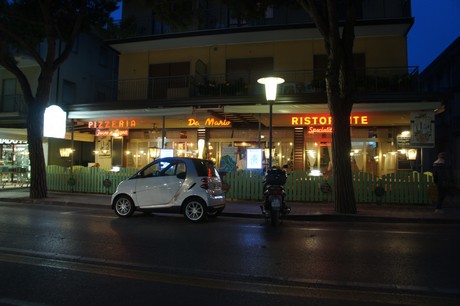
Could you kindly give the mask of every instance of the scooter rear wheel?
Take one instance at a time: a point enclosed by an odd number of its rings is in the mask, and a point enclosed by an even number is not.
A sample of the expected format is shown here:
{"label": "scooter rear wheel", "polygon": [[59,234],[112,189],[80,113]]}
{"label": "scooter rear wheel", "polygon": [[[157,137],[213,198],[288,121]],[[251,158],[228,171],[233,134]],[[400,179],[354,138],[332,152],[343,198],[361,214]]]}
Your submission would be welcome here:
{"label": "scooter rear wheel", "polygon": [[271,225],[274,227],[278,226],[280,222],[280,211],[278,210],[272,210],[270,214],[271,218]]}

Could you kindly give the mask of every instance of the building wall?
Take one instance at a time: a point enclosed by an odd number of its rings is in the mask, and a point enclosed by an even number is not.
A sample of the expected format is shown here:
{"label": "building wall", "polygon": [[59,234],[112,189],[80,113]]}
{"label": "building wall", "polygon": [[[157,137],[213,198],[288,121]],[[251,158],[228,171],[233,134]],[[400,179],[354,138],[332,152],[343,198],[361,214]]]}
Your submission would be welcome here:
{"label": "building wall", "polygon": [[[313,55],[325,54],[324,40],[309,40],[305,41],[290,41],[225,45],[206,46],[197,48],[167,50],[124,54],[120,55],[119,78],[124,79],[147,78],[149,73],[149,64],[167,63],[187,61],[191,63],[190,72],[194,74],[196,61],[200,60],[207,64],[208,74],[216,74],[225,73],[226,59],[274,57],[274,69],[278,71],[295,70],[313,70]],[[407,66],[407,46],[405,37],[369,37],[369,38],[356,38],[354,53],[365,53],[367,67],[388,67]]]}
{"label": "building wall", "polygon": [[[97,80],[112,80],[117,78],[118,68],[118,54],[112,49],[105,45],[103,41],[93,36],[86,34],[81,34],[78,39],[76,46],[68,59],[58,69],[54,75],[50,93],[50,104],[55,104],[62,105],[63,95],[63,84],[65,80],[75,84],[75,103],[87,103],[94,100],[95,94],[94,82]],[[29,58],[27,66],[20,67],[26,76],[31,86],[32,92],[35,93],[38,85],[38,79],[40,72],[39,66]],[[3,91],[2,90],[3,79],[16,78],[8,71],[0,66],[0,95]],[[42,55],[46,53],[46,46],[42,43],[39,48]],[[22,90],[18,82],[16,88],[16,93],[22,96]],[[102,50],[108,51],[105,53],[100,51]]]}
{"label": "building wall", "polygon": [[420,77],[422,90],[429,92],[440,93],[444,96],[443,101],[445,104],[436,116],[436,144],[434,149],[429,151],[431,164],[435,160],[438,153],[442,151],[446,152],[448,156],[448,161],[451,166],[453,177],[451,184],[460,190],[460,163],[458,159],[460,155],[460,63],[460,37],[459,37],[449,46],[421,73]]}
{"label": "building wall", "polygon": [[[35,92],[36,89],[38,85],[38,79],[40,71],[38,67],[39,66],[28,66],[30,67],[25,67],[21,68],[23,72],[26,76],[30,83],[31,88]],[[4,79],[15,79],[15,76],[1,66],[0,67],[0,93],[3,93],[3,87],[2,89]],[[22,95],[22,90],[19,83],[17,81],[16,86],[16,94],[18,95]],[[1,95],[0,98],[1,100]]]}
{"label": "building wall", "polygon": [[94,100],[96,94],[94,86],[96,80],[113,80],[117,78],[118,66],[118,54],[112,49],[105,45],[103,41],[94,36],[85,34],[81,34],[71,55],[61,67],[55,72],[51,94],[50,101],[56,101],[61,104],[63,100],[64,88],[64,81],[75,83],[76,92],[75,93],[75,103],[87,103]]}

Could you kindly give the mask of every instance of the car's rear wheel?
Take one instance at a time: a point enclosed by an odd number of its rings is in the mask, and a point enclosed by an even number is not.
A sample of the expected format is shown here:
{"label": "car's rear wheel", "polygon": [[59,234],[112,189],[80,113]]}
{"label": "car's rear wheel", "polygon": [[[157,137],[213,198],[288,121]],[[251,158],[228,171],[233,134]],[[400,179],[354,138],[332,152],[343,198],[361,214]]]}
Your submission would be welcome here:
{"label": "car's rear wheel", "polygon": [[122,195],[118,197],[117,197],[114,204],[114,209],[117,215],[121,217],[128,217],[132,216],[135,210],[135,208],[134,204],[132,200],[129,196]]}
{"label": "car's rear wheel", "polygon": [[205,220],[207,216],[206,206],[204,202],[200,199],[195,198],[191,198],[186,201],[184,205],[184,215],[189,221],[194,222],[201,222]]}

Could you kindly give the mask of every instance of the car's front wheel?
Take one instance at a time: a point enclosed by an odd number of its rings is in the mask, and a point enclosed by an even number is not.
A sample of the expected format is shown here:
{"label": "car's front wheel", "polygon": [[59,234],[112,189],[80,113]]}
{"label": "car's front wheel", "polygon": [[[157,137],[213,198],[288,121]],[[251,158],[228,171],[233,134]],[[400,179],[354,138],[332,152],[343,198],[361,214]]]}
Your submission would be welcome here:
{"label": "car's front wheel", "polygon": [[184,215],[189,221],[194,222],[201,222],[205,220],[207,216],[207,212],[205,203],[200,199],[194,198],[187,200],[184,205]]}
{"label": "car's front wheel", "polygon": [[121,217],[129,217],[133,215],[135,208],[134,204],[132,200],[129,196],[122,195],[118,197],[117,197],[114,204],[114,209],[117,215]]}

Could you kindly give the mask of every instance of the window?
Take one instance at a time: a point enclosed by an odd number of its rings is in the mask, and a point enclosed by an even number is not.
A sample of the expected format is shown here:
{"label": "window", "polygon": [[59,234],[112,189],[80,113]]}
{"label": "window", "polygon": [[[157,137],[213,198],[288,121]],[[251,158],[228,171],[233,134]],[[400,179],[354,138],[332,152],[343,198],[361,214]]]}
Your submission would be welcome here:
{"label": "window", "polygon": [[180,162],[159,162],[159,161],[154,163],[150,166],[143,170],[143,177],[164,176],[175,176],[180,173],[185,173],[186,171],[186,167],[184,163]]}
{"label": "window", "polygon": [[197,175],[200,177],[217,177],[219,176],[217,170],[212,162],[203,160],[194,160],[195,167],[197,171]]}
{"label": "window", "polygon": [[62,103],[62,104],[66,105],[70,104],[74,104],[76,101],[76,85],[75,83],[70,81],[64,80],[63,83]]}
{"label": "window", "polygon": [[79,48],[79,36],[77,36],[74,41],[72,52],[76,54],[78,54]]}
{"label": "window", "polygon": [[226,63],[227,81],[236,86],[241,91],[245,92],[248,87],[255,88],[263,93],[263,86],[260,86],[257,82],[258,79],[267,75],[273,72],[274,65],[274,61],[273,57],[265,57],[263,58],[252,58],[232,59],[228,59]]}
{"label": "window", "polygon": [[108,49],[104,46],[100,46],[99,51],[99,65],[103,67],[107,67],[108,65],[108,57],[109,57],[108,53]]}
{"label": "window", "polygon": [[4,79],[2,83],[2,90],[1,103],[2,101],[1,110],[4,112],[13,112],[18,111],[17,103],[18,105],[20,101],[17,101],[16,88],[16,79]]}
{"label": "window", "polygon": [[166,98],[171,95],[187,94],[180,91],[188,88],[188,82],[190,71],[190,62],[178,62],[176,63],[151,64],[149,68],[149,75],[150,79],[149,84],[149,98]]}
{"label": "window", "polygon": [[[313,78],[316,82],[315,85],[325,89],[325,85],[324,81],[328,64],[328,56],[324,54],[319,55],[314,55],[313,62]],[[366,72],[366,68],[365,53],[358,53],[353,55],[354,57],[354,62],[357,80],[358,83],[365,78]]]}

